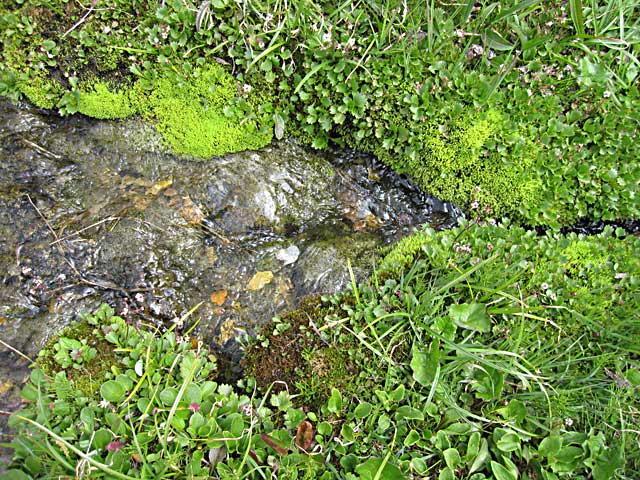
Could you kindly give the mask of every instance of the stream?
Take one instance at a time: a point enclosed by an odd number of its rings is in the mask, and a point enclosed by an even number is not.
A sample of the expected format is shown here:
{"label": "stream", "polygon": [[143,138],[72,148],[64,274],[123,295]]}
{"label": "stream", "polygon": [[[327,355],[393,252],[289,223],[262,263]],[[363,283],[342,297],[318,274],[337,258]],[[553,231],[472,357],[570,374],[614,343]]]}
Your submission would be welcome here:
{"label": "stream", "polygon": [[[83,313],[95,310],[104,301],[124,316],[134,314],[152,322],[169,324],[203,301],[192,317],[200,319],[196,334],[215,350],[230,371],[237,373],[241,353],[237,338],[296,304],[303,295],[340,290],[349,285],[348,259],[358,279],[363,279],[375,267],[376,251],[426,223],[438,228],[453,227],[460,212],[450,205],[424,194],[407,179],[392,172],[369,156],[349,151],[316,152],[285,141],[256,152],[245,152],[203,161],[172,155],[152,127],[138,119],[114,122],[98,121],[79,116],[60,118],[22,104],[15,106],[0,98],[0,341],[32,358],[49,338]],[[0,409],[13,410],[20,406],[19,388],[28,374],[28,361],[3,345],[0,349]],[[9,440],[5,426],[1,426],[2,441]]]}

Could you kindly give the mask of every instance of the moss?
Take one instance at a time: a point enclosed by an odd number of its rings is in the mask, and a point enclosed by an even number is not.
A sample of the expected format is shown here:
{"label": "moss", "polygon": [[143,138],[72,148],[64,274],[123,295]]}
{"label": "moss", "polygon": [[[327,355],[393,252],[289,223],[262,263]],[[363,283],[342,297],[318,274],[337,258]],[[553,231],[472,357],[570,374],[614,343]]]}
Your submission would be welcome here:
{"label": "moss", "polygon": [[[224,110],[236,100],[238,93],[236,81],[219,66],[210,66],[196,71],[184,83],[179,83],[175,77],[166,75],[156,80],[146,92],[137,81],[134,85],[114,88],[109,84],[101,81],[84,81],[78,90],[77,111],[91,117],[101,119],[115,119],[124,118],[140,113],[153,122],[171,148],[177,153],[204,158],[239,151],[261,148],[271,142],[272,134],[259,131],[256,121],[227,118]],[[56,106],[64,91],[61,85],[39,75],[28,81],[20,82],[19,89],[33,103],[38,107],[50,109]]]}
{"label": "moss", "polygon": [[246,376],[255,378],[258,385],[263,391],[273,384],[276,391],[284,389],[284,383],[290,388],[295,386],[299,393],[304,407],[314,409],[325,403],[333,387],[345,391],[355,378],[356,367],[344,348],[339,349],[323,341],[310,323],[317,325],[322,324],[325,316],[334,312],[331,307],[322,303],[319,296],[304,298],[297,309],[284,315],[276,325],[272,323],[264,326],[255,342],[248,349],[243,360]]}
{"label": "moss", "polygon": [[103,119],[112,119],[125,118],[137,114],[138,106],[137,102],[132,101],[132,97],[137,92],[132,88],[118,89],[111,89],[109,85],[101,82],[97,82],[85,90],[81,89],[78,104],[78,111],[83,114],[94,118]]}
{"label": "moss", "polygon": [[237,97],[237,86],[235,80],[220,67],[211,65],[201,70],[181,86],[168,78],[158,79],[149,97],[145,115],[154,119],[157,127],[171,147],[178,153],[205,158],[226,153],[261,148],[271,141],[271,134],[258,134],[256,122],[250,121],[243,122],[228,118],[224,112],[225,107]]}
{"label": "moss", "polygon": [[40,108],[47,109],[52,109],[56,107],[59,100],[63,93],[63,88],[57,83],[47,79],[40,73],[26,80],[19,80],[17,86],[19,91],[28,98],[31,103]]}
{"label": "moss", "polygon": [[[82,320],[67,327],[50,340],[40,354],[36,362],[36,366],[42,369],[44,373],[53,378],[60,372],[65,372],[68,380],[73,383],[76,388],[89,396],[93,396],[97,394],[107,372],[111,372],[111,366],[116,364],[118,360],[112,344],[103,339],[98,339],[94,332],[95,327]],[[78,369],[71,368],[63,369],[54,359],[55,353],[53,347],[61,337],[65,337],[80,340],[86,340],[89,347],[95,348],[97,352],[95,358]]]}
{"label": "moss", "polygon": [[364,147],[394,169],[413,178],[423,190],[444,200],[452,202],[466,210],[476,201],[483,207],[489,207],[495,216],[509,215],[523,218],[526,205],[540,203],[541,182],[534,170],[537,148],[532,140],[525,138],[494,109],[482,113],[466,111],[452,118],[444,117],[419,125],[400,114],[390,115],[390,120],[386,124],[389,131],[412,132],[406,141],[412,149],[380,143],[376,140],[364,141],[361,146],[356,140],[348,143],[355,148]]}
{"label": "moss", "polygon": [[424,231],[419,231],[409,236],[402,239],[395,244],[391,250],[383,259],[377,272],[382,275],[387,274],[400,274],[404,270],[410,268],[422,249],[423,245],[433,238],[434,233],[431,229]]}

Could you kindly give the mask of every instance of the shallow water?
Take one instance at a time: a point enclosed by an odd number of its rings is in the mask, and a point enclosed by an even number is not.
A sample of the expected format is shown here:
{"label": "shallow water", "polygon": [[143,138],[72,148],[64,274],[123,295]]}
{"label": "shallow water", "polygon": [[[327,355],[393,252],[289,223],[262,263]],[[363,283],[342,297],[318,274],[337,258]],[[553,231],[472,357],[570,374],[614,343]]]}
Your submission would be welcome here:
{"label": "shallow water", "polygon": [[[374,266],[376,250],[427,223],[443,229],[456,223],[456,209],[420,192],[414,185],[364,155],[348,152],[318,153],[285,141],[257,152],[246,152],[203,161],[171,155],[152,128],[138,120],[115,122],[96,121],[78,116],[61,119],[23,105],[16,107],[0,99],[0,339],[32,358],[51,336],[83,313],[107,301],[122,315],[135,312],[153,322],[166,323],[182,316],[196,304],[204,302],[193,317],[201,319],[197,334],[234,364],[240,354],[236,339],[283,310],[294,307],[301,296],[312,293],[335,291],[348,286],[347,259],[353,264],[356,276],[363,279]],[[19,405],[18,387],[28,371],[26,362],[10,350],[0,348],[0,407],[11,410]],[[258,289],[252,281],[257,272],[270,281]]]}

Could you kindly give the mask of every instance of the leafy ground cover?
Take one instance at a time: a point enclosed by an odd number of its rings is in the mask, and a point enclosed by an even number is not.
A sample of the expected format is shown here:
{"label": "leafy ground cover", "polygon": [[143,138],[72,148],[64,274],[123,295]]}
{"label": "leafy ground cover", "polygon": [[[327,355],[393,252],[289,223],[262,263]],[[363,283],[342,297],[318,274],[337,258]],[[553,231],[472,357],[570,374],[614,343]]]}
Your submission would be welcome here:
{"label": "leafy ground cover", "polygon": [[367,283],[353,286],[349,292],[308,300],[300,309],[267,326],[247,351],[246,376],[236,388],[215,382],[215,361],[201,344],[176,333],[127,323],[106,306],[88,318],[93,337],[114,344],[117,361],[93,377],[99,388],[87,389],[72,376],[83,369],[84,357],[63,333],[44,356],[24,392],[28,407],[12,416],[11,424],[16,428],[14,478],[36,478],[52,472],[114,478],[270,478],[304,478],[393,479],[401,478],[482,479],[635,478],[640,471],[640,356],[639,283],[638,237],[619,237],[611,228],[596,237],[550,234],[540,237],[517,226],[471,223],[440,233],[427,229],[398,243]]}
{"label": "leafy ground cover", "polygon": [[[476,479],[637,478],[640,473],[640,404],[639,238],[609,229],[595,237],[526,231],[516,223],[558,227],[580,221],[639,218],[638,55],[640,19],[635,1],[504,2],[331,2],[139,0],[96,0],[89,6],[67,0],[9,0],[0,7],[2,50],[0,93],[16,99],[23,94],[39,107],[109,119],[138,113],[154,121],[175,151],[201,156],[260,146],[290,134],[320,149],[336,145],[368,150],[436,195],[460,204],[474,219],[449,232],[422,231],[394,246],[369,281],[346,292],[310,301],[268,326],[246,352],[247,376],[235,387],[216,383],[215,358],[200,344],[150,326],[129,324],[105,306],[74,332],[63,332],[41,357],[24,394],[27,407],[10,418],[16,434],[13,478],[69,475],[116,478],[321,478],[380,479],[405,478]],[[513,219],[491,226],[478,219],[489,214]],[[94,361],[106,353],[111,361]]]}
{"label": "leafy ground cover", "polygon": [[[0,9],[3,60],[0,69],[0,93],[14,97],[23,94],[42,107],[103,117],[127,115],[136,111],[123,97],[142,98],[148,118],[156,118],[169,143],[179,151],[202,156],[261,145],[290,134],[321,148],[336,144],[369,150],[391,166],[414,177],[427,191],[468,209],[476,200],[489,205],[495,213],[535,225],[566,226],[580,219],[607,220],[638,218],[639,151],[634,136],[638,128],[639,8],[633,1],[505,2],[350,2],[214,1],[96,0],[90,6],[64,0],[11,0]],[[203,71],[222,66],[230,77],[207,78]],[[240,133],[241,141],[230,142],[224,118]],[[162,86],[190,84],[174,94]],[[209,118],[202,127],[193,120],[203,115]],[[168,94],[150,95],[151,105],[144,98],[158,89]],[[224,101],[211,104],[211,95]],[[480,185],[481,199],[473,192]]]}

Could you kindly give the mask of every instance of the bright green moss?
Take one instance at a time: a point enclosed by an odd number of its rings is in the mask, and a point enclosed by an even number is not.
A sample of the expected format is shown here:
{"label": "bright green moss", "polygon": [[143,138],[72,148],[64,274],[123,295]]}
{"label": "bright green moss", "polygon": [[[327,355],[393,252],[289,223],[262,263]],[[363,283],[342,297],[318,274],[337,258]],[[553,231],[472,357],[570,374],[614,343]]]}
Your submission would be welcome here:
{"label": "bright green moss", "polygon": [[[235,101],[238,95],[237,82],[219,66],[211,66],[195,72],[185,83],[178,83],[175,77],[162,77],[156,81],[150,90],[144,91],[138,82],[132,86],[115,89],[103,82],[81,84],[75,109],[82,114],[99,119],[111,119],[124,118],[140,113],[153,122],[158,130],[176,153],[205,158],[232,152],[260,148],[271,142],[271,134],[259,132],[255,121],[242,121],[226,116],[223,110]],[[33,103],[42,108],[54,108],[63,92],[61,85],[37,78],[35,82],[21,83],[21,90]]]}
{"label": "bright green moss", "polygon": [[455,121],[443,124],[433,124],[422,127],[417,135],[418,154],[413,156],[403,155],[393,158],[387,153],[386,157],[394,168],[408,174],[418,182],[421,187],[429,193],[468,209],[477,203],[480,208],[490,208],[494,216],[509,215],[518,216],[523,206],[532,202],[539,203],[540,180],[532,174],[536,151],[533,142],[519,137],[516,132],[512,132],[504,125],[501,115],[495,111],[489,111],[484,114],[467,114]]}
{"label": "bright green moss", "polygon": [[251,121],[242,122],[226,117],[223,109],[238,96],[236,81],[219,66],[210,66],[202,70],[187,83],[178,85],[166,78],[158,81],[148,99],[146,115],[154,119],[157,128],[176,153],[191,155],[204,158],[236,151],[261,148],[271,141],[271,134],[259,134],[255,122]]}
{"label": "bright green moss", "polygon": [[30,102],[40,108],[47,109],[52,109],[56,107],[59,100],[63,93],[62,87],[57,83],[46,79],[41,75],[37,75],[27,80],[19,81],[17,86],[19,91],[28,98]]}
{"label": "bright green moss", "polygon": [[379,272],[386,273],[400,274],[404,270],[410,268],[412,264],[424,245],[434,236],[433,230],[426,230],[417,232],[400,240],[394,245],[392,250],[385,256],[379,267]]}
{"label": "bright green moss", "polygon": [[137,111],[137,102],[132,101],[132,97],[135,93],[135,89],[111,89],[107,83],[98,82],[85,90],[81,90],[78,102],[78,111],[83,114],[92,117],[100,119],[110,119],[125,118],[134,115]]}

